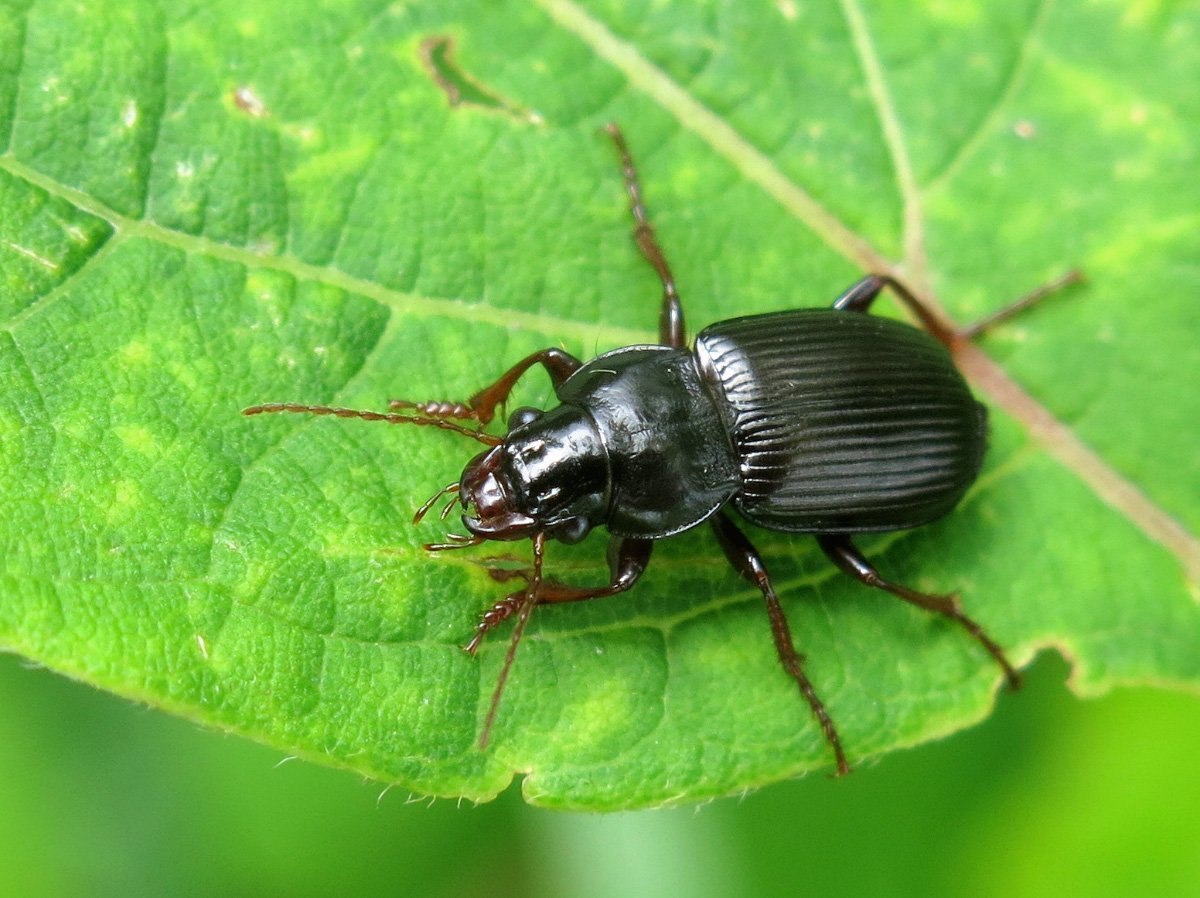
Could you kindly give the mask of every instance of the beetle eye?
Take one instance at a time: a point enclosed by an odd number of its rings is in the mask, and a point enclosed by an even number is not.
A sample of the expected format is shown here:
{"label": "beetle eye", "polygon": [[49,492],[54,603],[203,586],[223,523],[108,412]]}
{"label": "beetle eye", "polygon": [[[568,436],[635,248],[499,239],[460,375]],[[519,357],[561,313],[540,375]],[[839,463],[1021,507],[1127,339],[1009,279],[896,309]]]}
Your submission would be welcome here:
{"label": "beetle eye", "polygon": [[553,536],[559,541],[568,545],[580,542],[590,531],[591,526],[587,519],[581,516],[575,516],[564,520],[554,527]]}
{"label": "beetle eye", "polygon": [[541,410],[530,407],[519,407],[513,411],[509,417],[507,427],[511,431],[529,424],[541,417],[544,414]]}

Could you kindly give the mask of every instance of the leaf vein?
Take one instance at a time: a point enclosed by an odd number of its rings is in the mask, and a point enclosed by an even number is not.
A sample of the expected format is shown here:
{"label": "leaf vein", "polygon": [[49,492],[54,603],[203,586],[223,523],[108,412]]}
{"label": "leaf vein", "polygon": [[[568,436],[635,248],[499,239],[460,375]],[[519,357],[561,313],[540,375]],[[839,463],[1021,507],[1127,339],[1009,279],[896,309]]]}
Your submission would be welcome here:
{"label": "leaf vein", "polygon": [[313,264],[292,256],[270,255],[194,234],[171,229],[149,220],[134,219],[116,212],[83,192],[58,182],[9,156],[0,158],[0,168],[108,222],[125,238],[139,237],[182,250],[187,253],[240,264],[248,268],[280,271],[301,280],[325,285],[367,298],[392,309],[418,316],[466,321],[549,335],[556,339],[565,335],[581,341],[599,341],[616,345],[628,345],[652,340],[650,329],[616,326],[515,309],[494,307],[481,302],[469,302],[459,299],[426,296],[365,280],[335,268]]}
{"label": "leaf vein", "polygon": [[880,123],[883,138],[891,159],[893,171],[902,204],[902,249],[907,280],[919,289],[928,290],[928,278],[921,196],[914,174],[899,114],[890,93],[880,58],[858,0],[841,0],[841,10],[849,28],[854,49],[864,76],[871,101]]}
{"label": "leaf vein", "polygon": [[732,164],[749,182],[755,184],[824,240],[833,249],[865,270],[883,272],[893,268],[861,235],[849,228],[810,194],[781,172],[772,160],[735,130],[725,119],[703,105],[645,57],[635,46],[621,39],[571,0],[535,0],[562,29],[574,34],[594,52],[624,74],[632,86],[651,98],[674,117],[684,129],[698,136]]}
{"label": "leaf vein", "polygon": [[1038,0],[1038,5],[1035,9],[1015,59],[1005,81],[972,131],[951,154],[939,171],[931,174],[922,189],[922,193],[927,195],[943,188],[954,179],[962,168],[995,129],[996,123],[1007,106],[1024,84],[1033,59],[1033,48],[1047,18],[1053,0]]}
{"label": "leaf vein", "polygon": [[4,153],[11,153],[13,137],[15,131],[20,100],[21,75],[24,69],[28,36],[28,21],[29,7],[27,6],[20,12],[14,27],[20,31],[16,41],[17,59],[13,69],[14,88],[10,108],[4,111],[7,116],[7,130],[4,137],[3,148]]}
{"label": "leaf vein", "polygon": [[97,267],[113,250],[121,241],[120,236],[115,231],[111,231],[105,236],[103,244],[48,291],[37,298],[0,325],[1,328],[11,333],[36,314],[43,312],[68,293],[70,287],[86,273]]}

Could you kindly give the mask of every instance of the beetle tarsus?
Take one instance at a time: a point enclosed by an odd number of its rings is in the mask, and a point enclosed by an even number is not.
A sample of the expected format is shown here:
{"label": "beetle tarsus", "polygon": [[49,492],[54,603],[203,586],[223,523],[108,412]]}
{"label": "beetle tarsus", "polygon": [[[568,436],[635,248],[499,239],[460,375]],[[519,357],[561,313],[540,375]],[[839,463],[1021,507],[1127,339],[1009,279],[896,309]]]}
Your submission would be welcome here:
{"label": "beetle tarsus", "polygon": [[[555,604],[579,601],[614,595],[630,589],[643,573],[648,565],[653,546],[653,540],[613,537],[610,541],[608,552],[610,579],[608,583],[595,587],[576,587],[545,578],[539,571],[504,568],[488,569],[489,576],[499,582],[521,578],[530,583],[536,578],[539,584],[536,600],[536,604]],[[528,586],[525,590],[512,593],[483,614],[472,639],[465,648],[471,655],[475,653],[485,635],[512,615],[520,606],[528,591]]]}
{"label": "beetle tarsus", "polygon": [[475,655],[483,639],[487,633],[494,629],[510,617],[522,604],[527,598],[528,586],[523,590],[511,594],[504,599],[495,603],[488,611],[484,612],[476,626],[476,631],[473,637],[463,648],[468,654]]}
{"label": "beetle tarsus", "polygon": [[545,369],[555,387],[559,386],[583,365],[578,359],[563,350],[551,347],[531,354],[513,366],[493,383],[478,391],[467,402],[443,401],[425,401],[417,402],[401,399],[389,399],[389,409],[415,409],[429,423],[440,421],[449,423],[450,419],[463,420],[473,420],[484,426],[491,422],[495,416],[497,408],[505,403],[515,385],[528,369],[539,364]]}
{"label": "beetle tarsus", "polygon": [[461,419],[477,419],[476,411],[466,404],[457,402],[439,401],[413,402],[408,400],[392,399],[388,401],[390,410],[414,409],[427,417]]}
{"label": "beetle tarsus", "polygon": [[270,413],[297,413],[344,418],[356,418],[369,421],[378,421],[395,424],[411,424],[436,427],[466,436],[490,446],[499,445],[501,439],[444,419],[422,415],[406,415],[337,407],[291,403],[266,403],[243,409],[242,415],[251,416]]}
{"label": "beetle tarsus", "polygon": [[1004,307],[958,330],[956,335],[961,339],[971,341],[996,325],[1009,320],[1050,296],[1057,294],[1067,287],[1085,282],[1086,278],[1081,270],[1073,268],[1057,278],[1038,287]]}
{"label": "beetle tarsus", "polygon": [[[532,575],[525,590],[521,593],[509,596],[506,602],[512,602],[513,606],[504,616],[510,616],[515,610],[517,618],[506,654],[494,688],[488,711],[480,735],[478,743],[480,750],[486,749],[499,706],[515,657],[520,642],[534,606],[539,600],[546,534],[538,531],[532,536],[533,559]],[[492,627],[484,628],[482,620],[476,636],[468,645],[467,651],[473,655],[483,634]],[[502,602],[493,607],[493,611],[506,603]]]}

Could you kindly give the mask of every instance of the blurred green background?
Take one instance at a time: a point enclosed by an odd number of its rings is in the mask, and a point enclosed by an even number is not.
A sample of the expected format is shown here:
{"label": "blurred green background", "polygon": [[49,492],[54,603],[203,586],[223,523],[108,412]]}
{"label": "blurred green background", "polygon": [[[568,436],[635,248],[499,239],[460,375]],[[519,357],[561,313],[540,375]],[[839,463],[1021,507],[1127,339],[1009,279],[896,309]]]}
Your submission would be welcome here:
{"label": "blurred green background", "polygon": [[384,893],[435,896],[840,895],[1199,895],[1200,889],[1200,703],[1195,696],[1145,689],[1123,690],[1099,700],[1079,701],[1064,686],[1070,670],[1060,657],[1045,654],[1031,670],[1022,693],[1001,695],[997,711],[985,724],[939,743],[895,754],[840,781],[814,776],[701,807],[601,816],[529,809],[514,788],[489,806],[419,801],[343,772],[282,760],[279,753],[146,710],[0,655],[0,789],[0,882],[6,895],[310,895]]}

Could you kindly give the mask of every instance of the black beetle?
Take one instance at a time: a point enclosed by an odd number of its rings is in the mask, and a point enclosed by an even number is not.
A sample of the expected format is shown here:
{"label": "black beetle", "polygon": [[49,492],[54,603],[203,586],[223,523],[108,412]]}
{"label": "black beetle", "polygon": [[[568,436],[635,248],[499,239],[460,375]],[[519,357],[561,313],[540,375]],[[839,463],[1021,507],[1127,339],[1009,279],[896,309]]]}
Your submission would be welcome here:
{"label": "black beetle", "polygon": [[[485,747],[514,654],[533,606],[609,596],[629,589],[646,569],[654,541],[709,521],[730,564],[763,593],[779,659],[806,699],[835,755],[838,774],[850,771],[835,725],[807,677],[762,557],[725,509],[731,503],[747,520],[767,529],[814,534],[825,555],[860,582],[957,621],[993,656],[1014,688],[1020,679],[999,646],[962,611],[954,595],[930,595],[884,580],[850,540],[854,533],[908,529],[931,522],[953,509],[978,475],[986,444],[986,409],[974,400],[947,347],[965,333],[948,331],[901,282],[884,274],[863,277],[827,309],[804,309],[731,319],[707,327],[687,349],[682,308],[670,268],[648,222],[635,169],[621,132],[610,124],[628,190],[637,244],[664,284],[659,344],[624,347],[584,363],[560,349],[544,349],[525,358],[465,403],[393,401],[392,414],[281,402],[245,408],[244,413],[297,412],[434,426],[472,437],[490,447],[468,462],[459,480],[432,496],[414,515],[418,523],[441,496],[450,495],[441,517],[460,502],[468,535],[451,534],[447,543],[427,545],[432,551],[461,548],[493,540],[532,539],[533,565],[524,587],[485,612],[466,650],[474,654],[483,636],[515,613],[517,621],[479,741]],[[575,543],[600,524],[609,529],[610,582],[597,587],[573,587],[542,579],[545,539]],[[483,432],[522,375],[536,364],[547,370],[561,405],[547,411],[521,407],[512,413],[503,439]],[[883,288],[888,286],[932,334],[866,312]],[[1073,272],[988,320],[989,324],[1079,276]]]}

